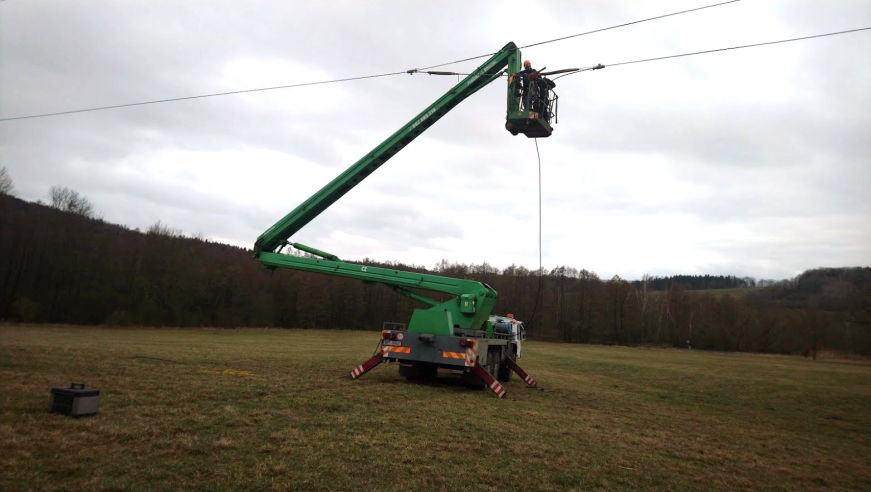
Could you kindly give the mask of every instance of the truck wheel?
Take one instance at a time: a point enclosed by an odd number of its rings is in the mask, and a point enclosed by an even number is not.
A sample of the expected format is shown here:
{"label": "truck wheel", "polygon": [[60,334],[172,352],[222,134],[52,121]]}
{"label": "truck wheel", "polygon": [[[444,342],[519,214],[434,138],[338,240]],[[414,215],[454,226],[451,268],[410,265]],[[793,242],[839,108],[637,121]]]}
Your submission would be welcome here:
{"label": "truck wheel", "polygon": [[479,390],[483,390],[485,388],[485,384],[475,373],[470,372],[464,373],[461,377],[461,382],[467,387],[471,389]]}
{"label": "truck wheel", "polygon": [[488,359],[487,370],[492,376],[496,376],[498,369],[500,365],[501,357],[501,352],[498,347],[492,347],[488,355]]}
{"label": "truck wheel", "polygon": [[423,364],[421,368],[421,373],[422,379],[426,381],[430,381],[435,380],[437,376],[438,366],[431,364]]}
{"label": "truck wheel", "polygon": [[501,382],[509,382],[511,377],[512,372],[510,367],[506,364],[500,364],[498,370],[497,379]]}
{"label": "truck wheel", "polygon": [[400,365],[399,370],[399,374],[403,376],[410,381],[427,381],[435,379],[437,374],[437,366],[431,364],[415,363],[411,365]]}

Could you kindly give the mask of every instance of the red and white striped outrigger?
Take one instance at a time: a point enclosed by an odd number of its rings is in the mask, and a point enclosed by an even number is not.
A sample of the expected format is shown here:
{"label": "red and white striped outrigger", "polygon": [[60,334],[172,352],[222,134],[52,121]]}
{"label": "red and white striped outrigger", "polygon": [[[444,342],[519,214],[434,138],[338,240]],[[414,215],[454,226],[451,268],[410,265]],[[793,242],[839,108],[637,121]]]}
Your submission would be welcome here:
{"label": "red and white striped outrigger", "polygon": [[537,382],[530,376],[521,368],[517,364],[513,359],[507,357],[506,362],[510,368],[521,377],[528,386],[533,388],[537,387]]}
{"label": "red and white striped outrigger", "polygon": [[373,368],[378,365],[384,360],[381,354],[377,354],[379,355],[374,356],[360,365],[355,368],[351,373],[351,378],[355,380]]}
{"label": "red and white striped outrigger", "polygon": [[505,396],[505,390],[501,383],[484,369],[479,365],[473,366],[473,371],[484,381],[485,385],[495,393],[497,397],[502,398]]}
{"label": "red and white striped outrigger", "polygon": [[[497,397],[502,398],[506,395],[506,391],[503,385],[485,369],[476,363],[471,367],[472,371],[482,380],[489,389],[495,393]],[[357,379],[387,359],[388,352],[393,352],[382,345],[380,352],[351,371],[350,375],[352,379]],[[533,388],[537,387],[537,382],[530,376],[511,358],[506,358],[505,362],[528,386]]]}

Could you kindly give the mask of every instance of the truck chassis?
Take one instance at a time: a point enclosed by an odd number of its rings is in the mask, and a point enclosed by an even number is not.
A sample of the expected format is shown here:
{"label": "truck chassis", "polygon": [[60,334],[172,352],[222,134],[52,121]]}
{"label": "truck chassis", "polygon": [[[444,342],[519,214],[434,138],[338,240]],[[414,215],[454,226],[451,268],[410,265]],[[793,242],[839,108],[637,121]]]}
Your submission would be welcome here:
{"label": "truck chassis", "polygon": [[381,332],[381,342],[373,357],[353,369],[350,375],[352,379],[357,379],[381,363],[388,362],[399,363],[399,373],[410,380],[427,380],[435,378],[439,369],[459,374],[463,382],[472,387],[488,387],[501,399],[507,393],[501,382],[509,382],[512,370],[530,387],[536,387],[537,383],[516,362],[518,345],[513,336],[505,334],[493,334],[483,331],[471,330],[461,331],[454,335],[436,335],[408,332],[404,330],[386,329]]}

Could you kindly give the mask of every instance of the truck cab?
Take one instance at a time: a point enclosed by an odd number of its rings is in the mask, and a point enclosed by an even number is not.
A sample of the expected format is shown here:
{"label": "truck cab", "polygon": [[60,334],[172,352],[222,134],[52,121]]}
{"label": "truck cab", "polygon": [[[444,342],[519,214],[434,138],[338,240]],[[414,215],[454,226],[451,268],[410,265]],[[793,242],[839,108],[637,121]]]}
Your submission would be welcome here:
{"label": "truck cab", "polygon": [[522,341],[526,340],[526,334],[523,326],[523,322],[515,319],[512,313],[505,316],[491,315],[489,321],[494,327],[494,331],[499,334],[508,335],[511,337],[511,344],[514,349],[514,358],[518,360],[521,356]]}

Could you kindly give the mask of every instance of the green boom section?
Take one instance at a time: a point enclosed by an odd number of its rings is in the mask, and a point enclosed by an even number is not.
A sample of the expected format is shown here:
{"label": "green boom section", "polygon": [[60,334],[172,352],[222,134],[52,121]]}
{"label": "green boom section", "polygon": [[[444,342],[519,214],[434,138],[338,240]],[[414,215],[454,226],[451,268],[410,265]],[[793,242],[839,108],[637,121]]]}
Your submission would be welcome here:
{"label": "green boom section", "polygon": [[409,332],[428,333],[439,335],[453,335],[455,328],[478,330],[487,329],[487,322],[497,296],[496,290],[485,284],[474,280],[452,278],[350,263],[332,260],[303,257],[277,253],[262,252],[258,259],[264,266],[292,269],[358,279],[368,282],[383,283],[400,291],[411,288],[441,292],[451,294],[456,297],[443,302],[433,301],[420,296],[419,300],[431,306],[427,310],[416,309],[408,326]]}
{"label": "green boom section", "polygon": [[[497,296],[496,291],[486,284],[472,280],[445,277],[343,262],[335,255],[293,242],[294,247],[320,258],[303,257],[277,253],[278,249],[288,244],[289,238],[382,165],[462,101],[501,76],[507,65],[514,74],[518,70],[520,53],[514,43],[508,43],[473,72],[384,141],[263,233],[255,242],[254,255],[267,268],[285,268],[353,278],[368,282],[382,283],[396,291],[426,305],[427,309],[415,309],[408,326],[408,332],[438,335],[453,335],[455,329],[493,331],[488,321]],[[455,297],[445,301],[437,301],[414,292],[410,288],[451,294]],[[508,100],[509,120],[512,116],[511,108],[519,107],[519,95],[515,84],[509,84]]]}
{"label": "green boom section", "polygon": [[304,226],[358,184],[458,104],[471,95],[500,76],[503,70],[509,64],[509,57],[517,58],[517,47],[513,42],[509,42],[489,59],[445,94],[367,154],[259,236],[255,244],[254,251],[255,257],[259,257],[262,252],[272,252],[284,245],[288,238]]}

